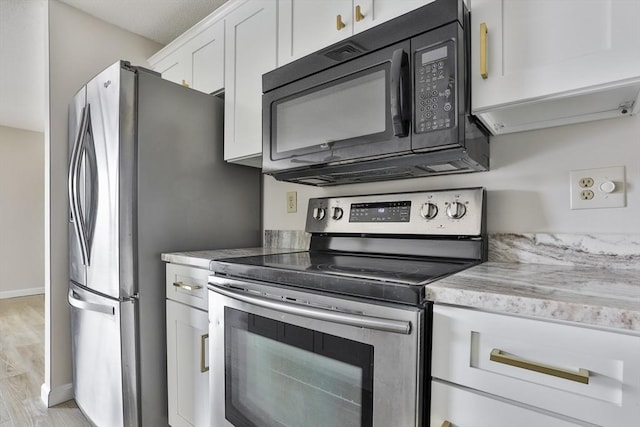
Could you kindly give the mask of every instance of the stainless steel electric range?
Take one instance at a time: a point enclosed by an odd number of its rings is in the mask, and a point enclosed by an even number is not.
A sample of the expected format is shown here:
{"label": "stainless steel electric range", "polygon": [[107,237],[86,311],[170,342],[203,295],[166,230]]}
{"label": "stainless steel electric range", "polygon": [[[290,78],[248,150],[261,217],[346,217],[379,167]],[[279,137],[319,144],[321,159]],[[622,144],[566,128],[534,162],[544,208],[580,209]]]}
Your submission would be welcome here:
{"label": "stainless steel electric range", "polygon": [[213,262],[214,275],[209,277],[209,297],[212,426],[422,426],[428,422],[431,306],[425,298],[425,287],[432,282],[486,260],[485,193],[482,187],[406,193],[310,199],[308,207],[306,229],[312,236],[309,250],[220,260]]}

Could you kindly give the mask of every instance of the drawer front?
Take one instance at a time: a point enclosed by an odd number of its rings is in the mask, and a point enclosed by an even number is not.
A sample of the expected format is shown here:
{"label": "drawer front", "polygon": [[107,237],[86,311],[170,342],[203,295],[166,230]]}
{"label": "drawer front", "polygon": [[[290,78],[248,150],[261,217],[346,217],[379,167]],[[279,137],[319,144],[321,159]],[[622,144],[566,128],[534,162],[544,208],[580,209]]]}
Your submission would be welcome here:
{"label": "drawer front", "polygon": [[434,380],[431,386],[431,406],[430,427],[440,427],[448,425],[452,427],[540,427],[573,427],[588,425],[577,421],[573,421],[558,418],[550,414],[542,413],[531,408],[515,405],[486,395]]}
{"label": "drawer front", "polygon": [[640,337],[569,325],[437,305],[434,309],[432,375],[438,378],[598,425],[633,425],[640,417]]}
{"label": "drawer front", "polygon": [[212,273],[208,270],[168,263],[166,266],[166,298],[208,311],[208,304],[207,283],[208,275]]}

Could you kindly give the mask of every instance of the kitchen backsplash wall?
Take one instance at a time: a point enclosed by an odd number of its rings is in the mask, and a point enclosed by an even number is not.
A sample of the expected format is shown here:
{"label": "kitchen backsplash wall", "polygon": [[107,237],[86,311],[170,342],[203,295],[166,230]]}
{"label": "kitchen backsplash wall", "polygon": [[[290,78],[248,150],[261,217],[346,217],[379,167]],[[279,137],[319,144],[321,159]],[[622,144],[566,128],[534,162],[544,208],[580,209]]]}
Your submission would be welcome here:
{"label": "kitchen backsplash wall", "polygon": [[[637,197],[640,180],[640,116],[627,117],[498,136],[491,139],[491,170],[487,172],[321,188],[279,182],[268,176],[264,179],[264,230],[304,230],[307,201],[311,197],[426,190],[462,187],[482,186],[487,189],[488,204],[487,221],[488,233],[528,233],[611,234],[640,233],[640,204]],[[621,165],[626,167],[627,195],[627,206],[624,208],[569,210],[569,171]],[[286,194],[289,190],[297,192],[297,213],[286,213]]]}

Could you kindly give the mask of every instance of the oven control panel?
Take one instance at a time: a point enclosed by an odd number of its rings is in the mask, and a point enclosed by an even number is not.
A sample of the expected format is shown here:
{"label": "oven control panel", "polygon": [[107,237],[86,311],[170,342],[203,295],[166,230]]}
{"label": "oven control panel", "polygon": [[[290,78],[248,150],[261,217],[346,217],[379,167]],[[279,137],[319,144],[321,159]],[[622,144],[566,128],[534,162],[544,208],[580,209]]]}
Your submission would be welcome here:
{"label": "oven control panel", "polygon": [[484,230],[485,194],[484,188],[467,188],[460,189],[358,196],[319,198],[310,199],[307,212],[306,231],[310,233],[411,234],[416,235],[447,235],[480,236]]}

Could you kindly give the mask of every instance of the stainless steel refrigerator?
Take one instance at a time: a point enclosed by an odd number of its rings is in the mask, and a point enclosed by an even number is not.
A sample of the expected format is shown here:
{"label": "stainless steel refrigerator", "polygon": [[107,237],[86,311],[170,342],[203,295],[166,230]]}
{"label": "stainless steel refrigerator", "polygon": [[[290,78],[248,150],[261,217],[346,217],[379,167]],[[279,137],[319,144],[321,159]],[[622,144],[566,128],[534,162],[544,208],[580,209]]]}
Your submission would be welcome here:
{"label": "stainless steel refrigerator", "polygon": [[165,307],[164,267],[160,258],[161,252],[255,246],[261,242],[261,177],[258,169],[224,163],[223,157],[223,100],[161,79],[156,73],[119,61],[100,73],[77,92],[69,108],[69,206],[70,285],[68,296],[71,312],[74,394],[79,408],[96,426],[167,426]]}

